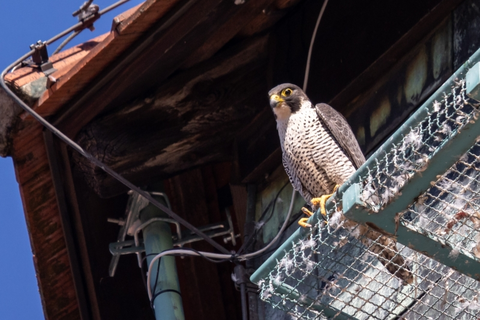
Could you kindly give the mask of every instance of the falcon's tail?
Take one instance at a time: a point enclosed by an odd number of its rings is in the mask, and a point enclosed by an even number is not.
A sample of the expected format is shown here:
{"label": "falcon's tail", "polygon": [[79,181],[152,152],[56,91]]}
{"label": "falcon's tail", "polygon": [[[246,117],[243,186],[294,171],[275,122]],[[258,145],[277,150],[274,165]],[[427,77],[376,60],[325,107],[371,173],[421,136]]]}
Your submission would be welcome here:
{"label": "falcon's tail", "polygon": [[345,226],[350,230],[355,230],[352,232],[368,249],[368,250],[375,254],[388,271],[400,279],[406,284],[411,284],[413,281],[413,275],[410,269],[396,247],[396,242],[390,237],[374,229],[376,228],[369,227],[347,220]]}

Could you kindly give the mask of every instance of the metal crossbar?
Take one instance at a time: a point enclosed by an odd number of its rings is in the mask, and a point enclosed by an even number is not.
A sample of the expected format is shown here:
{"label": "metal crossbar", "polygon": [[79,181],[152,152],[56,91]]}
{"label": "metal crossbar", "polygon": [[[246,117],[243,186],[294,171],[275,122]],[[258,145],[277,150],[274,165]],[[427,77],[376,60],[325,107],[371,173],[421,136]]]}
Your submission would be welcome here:
{"label": "metal crossbar", "polygon": [[[480,101],[480,51],[478,51],[356,172],[327,203],[328,222],[318,218],[318,211],[308,222],[314,226],[311,230],[299,229],[252,275],[251,280],[259,285],[262,299],[291,314],[294,318],[311,319],[333,318],[338,319],[354,318],[359,319],[480,319],[480,188],[480,125],[478,121]],[[413,276],[407,280],[388,271],[385,265],[394,264],[395,259],[386,262],[384,252],[393,252],[384,241],[385,237],[397,240],[395,254],[405,258],[405,268]],[[368,234],[364,225],[370,226],[376,232]]]}

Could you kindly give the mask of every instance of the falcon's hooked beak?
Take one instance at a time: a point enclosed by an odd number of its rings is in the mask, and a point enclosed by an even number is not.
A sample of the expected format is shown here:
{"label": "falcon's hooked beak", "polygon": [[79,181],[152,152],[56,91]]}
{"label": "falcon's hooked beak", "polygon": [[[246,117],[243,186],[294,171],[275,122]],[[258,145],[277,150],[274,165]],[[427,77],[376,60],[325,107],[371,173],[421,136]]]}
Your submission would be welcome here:
{"label": "falcon's hooked beak", "polygon": [[272,109],[276,107],[280,102],[282,102],[286,101],[279,96],[280,95],[274,94],[270,96],[270,105]]}
{"label": "falcon's hooked beak", "polygon": [[276,94],[272,94],[270,97],[270,105],[277,121],[284,121],[288,119],[290,117],[291,113],[291,109],[283,98]]}

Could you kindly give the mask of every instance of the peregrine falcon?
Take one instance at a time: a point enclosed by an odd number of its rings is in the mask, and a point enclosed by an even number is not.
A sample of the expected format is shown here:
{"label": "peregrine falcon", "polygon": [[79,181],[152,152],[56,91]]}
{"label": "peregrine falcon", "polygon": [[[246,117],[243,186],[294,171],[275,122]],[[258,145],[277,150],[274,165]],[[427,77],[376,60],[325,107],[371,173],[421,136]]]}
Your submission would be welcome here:
{"label": "peregrine falcon", "polygon": [[[326,215],[325,208],[325,201],[342,184],[365,162],[365,158],[352,131],[345,118],[330,106],[322,103],[314,106],[304,92],[296,85],[286,83],[277,86],[269,91],[270,105],[274,113],[281,144],[283,165],[288,176],[293,186],[303,197],[307,202],[311,202],[315,208],[320,207],[322,215]],[[376,253],[389,272],[396,275],[407,283],[411,283],[413,278],[402,256],[398,254],[395,241],[379,232],[345,219],[344,226],[350,229],[357,229],[356,235],[372,252]],[[299,221],[300,226],[307,227],[307,217]],[[311,214],[308,210],[304,210],[306,214]]]}

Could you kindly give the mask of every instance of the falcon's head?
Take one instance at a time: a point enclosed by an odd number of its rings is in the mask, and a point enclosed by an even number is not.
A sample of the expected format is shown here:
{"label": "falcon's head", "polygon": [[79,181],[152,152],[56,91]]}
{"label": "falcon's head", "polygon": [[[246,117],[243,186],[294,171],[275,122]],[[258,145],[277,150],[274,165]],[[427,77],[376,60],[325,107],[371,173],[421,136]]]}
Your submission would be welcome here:
{"label": "falcon's head", "polygon": [[277,120],[284,120],[289,119],[290,115],[298,111],[301,107],[304,101],[310,101],[306,95],[301,88],[293,84],[288,83],[284,83],[275,87],[269,91],[270,104]]}

